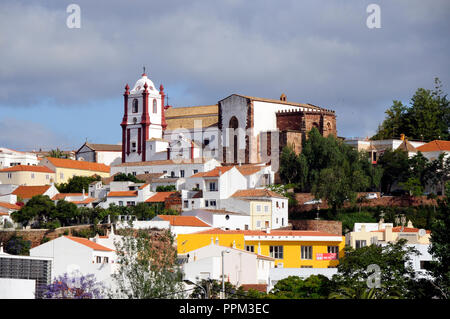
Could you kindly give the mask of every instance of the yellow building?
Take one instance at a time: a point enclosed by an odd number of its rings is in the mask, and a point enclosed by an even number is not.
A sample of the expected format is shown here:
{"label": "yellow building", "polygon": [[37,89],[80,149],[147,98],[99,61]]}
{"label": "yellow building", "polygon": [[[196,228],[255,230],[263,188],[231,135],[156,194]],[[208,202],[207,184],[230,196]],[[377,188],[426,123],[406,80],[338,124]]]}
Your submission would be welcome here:
{"label": "yellow building", "polygon": [[214,242],[218,245],[242,249],[274,258],[276,267],[295,268],[323,268],[336,267],[338,264],[338,258],[343,257],[345,242],[344,237],[323,232],[315,231],[269,230],[264,231],[252,230],[224,230],[216,228],[195,233],[187,234],[178,234],[177,239],[177,249],[179,254],[184,254],[196,249],[206,246]]}
{"label": "yellow building", "polygon": [[250,216],[251,230],[259,230],[268,228],[272,228],[272,222],[271,224],[272,216],[272,204],[271,200],[254,200],[248,199],[250,206]]}
{"label": "yellow building", "polygon": [[40,162],[40,164],[49,168],[55,172],[55,183],[59,184],[68,182],[69,179],[74,176],[87,176],[98,175],[101,177],[110,177],[110,167],[103,164],[84,161],[80,161],[67,159],[47,157]]}
{"label": "yellow building", "polygon": [[54,182],[55,176],[55,172],[47,167],[43,166],[23,165],[16,165],[16,166],[5,168],[0,170],[0,184],[11,184],[29,186],[49,185]]}

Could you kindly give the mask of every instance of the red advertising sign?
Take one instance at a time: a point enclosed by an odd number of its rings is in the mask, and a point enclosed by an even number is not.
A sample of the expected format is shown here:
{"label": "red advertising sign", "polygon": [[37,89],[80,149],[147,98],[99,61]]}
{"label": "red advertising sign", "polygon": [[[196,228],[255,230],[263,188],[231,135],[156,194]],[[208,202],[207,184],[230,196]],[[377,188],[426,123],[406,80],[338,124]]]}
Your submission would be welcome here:
{"label": "red advertising sign", "polygon": [[316,260],[335,260],[337,256],[336,255],[338,254],[334,253],[316,253]]}

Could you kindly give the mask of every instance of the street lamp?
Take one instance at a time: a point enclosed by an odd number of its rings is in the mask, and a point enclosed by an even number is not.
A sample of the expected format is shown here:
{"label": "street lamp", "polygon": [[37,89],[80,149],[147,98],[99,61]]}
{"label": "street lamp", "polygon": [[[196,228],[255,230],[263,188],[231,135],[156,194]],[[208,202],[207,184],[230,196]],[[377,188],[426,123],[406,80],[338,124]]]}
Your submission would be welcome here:
{"label": "street lamp", "polygon": [[195,283],[190,280],[186,279],[184,279],[183,282],[187,283],[185,284],[193,285],[200,288],[203,292],[203,299],[206,299],[206,291],[204,287]]}
{"label": "street lamp", "polygon": [[222,299],[225,299],[225,289],[224,272],[224,254],[226,253],[230,253],[230,250],[228,249],[221,251],[222,265]]}

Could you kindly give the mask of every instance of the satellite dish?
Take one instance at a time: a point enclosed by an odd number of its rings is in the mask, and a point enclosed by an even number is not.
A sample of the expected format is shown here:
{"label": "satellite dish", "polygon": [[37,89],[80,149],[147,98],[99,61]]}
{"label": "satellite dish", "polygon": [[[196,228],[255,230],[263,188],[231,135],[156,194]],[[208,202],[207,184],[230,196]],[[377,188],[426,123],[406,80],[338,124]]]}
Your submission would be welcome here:
{"label": "satellite dish", "polygon": [[426,230],[424,229],[420,229],[418,233],[419,233],[419,237],[420,235],[421,237],[426,235]]}

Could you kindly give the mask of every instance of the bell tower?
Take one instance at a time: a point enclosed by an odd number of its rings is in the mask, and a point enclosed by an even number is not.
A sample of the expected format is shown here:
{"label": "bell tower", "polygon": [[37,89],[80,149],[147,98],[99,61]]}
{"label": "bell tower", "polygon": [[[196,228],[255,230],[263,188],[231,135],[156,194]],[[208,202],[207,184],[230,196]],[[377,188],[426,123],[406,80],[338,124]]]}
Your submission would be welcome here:
{"label": "bell tower", "polygon": [[144,67],[144,72],[131,91],[127,83],[125,87],[124,100],[124,113],[121,124],[122,130],[122,163],[129,162],[151,161],[148,155],[147,146],[150,139],[161,139],[165,127],[164,106],[164,92],[159,93],[152,81],[148,78]]}

